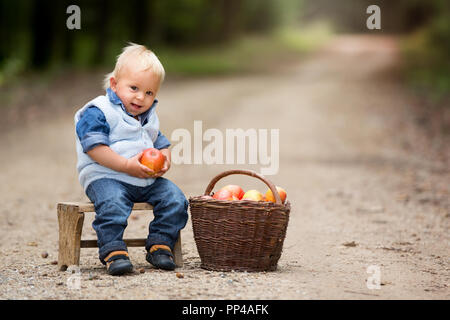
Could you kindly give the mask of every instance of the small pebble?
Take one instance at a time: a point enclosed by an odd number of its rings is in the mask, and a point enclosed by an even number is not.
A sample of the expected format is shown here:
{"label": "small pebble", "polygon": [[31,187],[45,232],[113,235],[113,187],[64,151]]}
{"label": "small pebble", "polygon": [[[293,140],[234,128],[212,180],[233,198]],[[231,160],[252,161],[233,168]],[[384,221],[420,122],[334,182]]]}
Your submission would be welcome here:
{"label": "small pebble", "polygon": [[57,265],[58,263],[58,261],[54,260],[55,261],[51,261],[52,266],[53,265]]}
{"label": "small pebble", "polygon": [[95,280],[99,279],[99,276],[97,275],[95,275],[90,272],[89,273],[89,278],[87,279],[91,280]]}
{"label": "small pebble", "polygon": [[179,272],[177,272],[176,275],[177,278],[184,278],[184,274]]}
{"label": "small pebble", "polygon": [[42,258],[47,258],[48,257],[48,253],[46,252],[42,252],[41,255]]}
{"label": "small pebble", "polygon": [[139,271],[139,273],[145,273],[145,269],[143,268],[141,268],[137,271]]}

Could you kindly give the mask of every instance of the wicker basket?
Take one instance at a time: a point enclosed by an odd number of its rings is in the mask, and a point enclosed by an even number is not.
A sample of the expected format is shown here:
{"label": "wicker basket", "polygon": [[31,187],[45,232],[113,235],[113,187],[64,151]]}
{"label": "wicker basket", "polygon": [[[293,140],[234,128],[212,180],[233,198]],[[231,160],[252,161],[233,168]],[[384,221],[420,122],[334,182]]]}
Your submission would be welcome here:
{"label": "wicker basket", "polygon": [[[290,210],[290,202],[282,203],[280,197],[274,185],[264,177],[252,171],[244,170],[230,170],[222,173],[213,178],[207,187],[203,196],[190,197],[189,201],[194,237],[201,261],[201,268],[218,271],[271,271],[276,270],[281,253],[288,223]],[[206,195],[210,195],[216,183],[222,178],[234,174],[242,174],[257,178],[264,182],[270,189],[275,196],[276,202],[259,202],[247,200],[233,201],[212,199]]]}

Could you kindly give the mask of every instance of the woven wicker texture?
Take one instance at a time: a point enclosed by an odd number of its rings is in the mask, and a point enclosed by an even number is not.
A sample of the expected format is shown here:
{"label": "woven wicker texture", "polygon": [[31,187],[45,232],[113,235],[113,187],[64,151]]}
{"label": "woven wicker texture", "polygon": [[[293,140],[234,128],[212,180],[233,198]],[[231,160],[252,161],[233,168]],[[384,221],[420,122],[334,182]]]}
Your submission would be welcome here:
{"label": "woven wicker texture", "polygon": [[[274,185],[264,177],[252,171],[244,170],[231,170],[222,173],[215,177],[208,186],[203,196],[192,197],[189,199],[191,216],[193,227],[194,237],[201,261],[201,267],[208,270],[225,271],[271,271],[276,270],[278,261],[281,255],[290,213],[290,202],[282,204],[278,193]],[[267,202],[259,202],[247,200],[234,201],[218,200],[205,196],[210,194],[216,183],[222,178],[232,174],[242,174],[251,176],[259,179],[269,186],[275,196],[277,203]]]}

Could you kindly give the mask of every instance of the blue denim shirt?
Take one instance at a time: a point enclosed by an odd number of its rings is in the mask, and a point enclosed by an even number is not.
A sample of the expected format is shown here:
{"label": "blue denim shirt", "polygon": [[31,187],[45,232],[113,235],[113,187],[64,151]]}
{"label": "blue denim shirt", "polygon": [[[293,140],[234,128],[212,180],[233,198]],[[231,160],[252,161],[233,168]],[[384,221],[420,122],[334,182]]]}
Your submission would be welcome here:
{"label": "blue denim shirt", "polygon": [[[93,106],[86,109],[81,116],[79,121],[76,127],[76,131],[83,149],[85,153],[99,145],[105,145],[109,146],[109,137],[110,128],[103,113],[99,108]],[[157,139],[154,143],[154,148],[161,149],[167,148],[171,145],[168,139],[159,131]],[[134,116],[127,112],[122,102],[115,92],[108,88],[107,91],[107,95],[110,101],[115,104],[120,105],[123,111],[130,116]],[[145,112],[137,116],[142,126],[147,123],[150,110],[157,106],[158,100],[155,99],[151,107]]]}

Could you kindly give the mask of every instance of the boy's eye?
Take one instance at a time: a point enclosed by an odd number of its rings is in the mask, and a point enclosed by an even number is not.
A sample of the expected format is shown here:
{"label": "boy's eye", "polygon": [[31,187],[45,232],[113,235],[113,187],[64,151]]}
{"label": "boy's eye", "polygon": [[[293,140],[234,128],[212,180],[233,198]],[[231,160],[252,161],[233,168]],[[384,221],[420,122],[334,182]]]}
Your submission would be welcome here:
{"label": "boy's eye", "polygon": [[130,86],[130,88],[134,91],[138,90],[137,89],[137,87],[135,86]]}
{"label": "boy's eye", "polygon": [[149,91],[147,91],[146,94],[151,96],[152,94],[153,96],[153,92]]}

